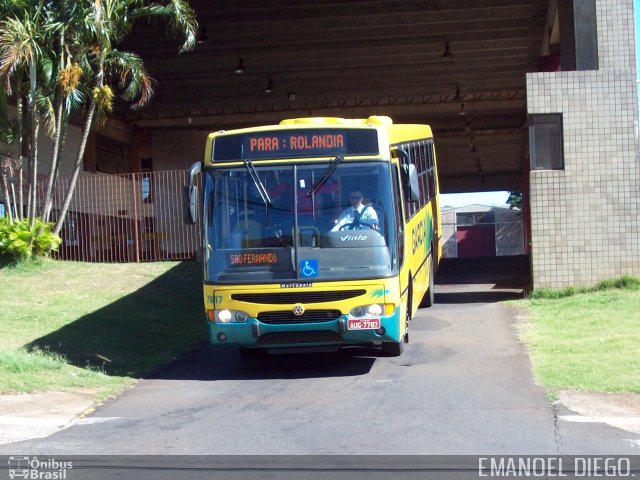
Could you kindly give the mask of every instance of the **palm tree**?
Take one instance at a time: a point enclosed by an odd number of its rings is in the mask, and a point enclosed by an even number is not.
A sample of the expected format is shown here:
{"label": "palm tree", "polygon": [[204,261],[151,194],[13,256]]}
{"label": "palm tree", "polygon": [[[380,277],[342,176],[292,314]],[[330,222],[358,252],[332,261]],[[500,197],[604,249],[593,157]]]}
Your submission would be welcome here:
{"label": "palm tree", "polygon": [[[4,19],[0,24],[0,78],[3,82],[5,91],[10,94],[12,90],[12,79],[16,90],[16,95],[21,98],[22,78],[28,79],[28,92],[26,105],[27,121],[27,128],[29,136],[28,149],[28,185],[27,214],[30,224],[34,222],[36,206],[36,182],[38,166],[37,136],[39,127],[36,99],[38,91],[39,74],[42,70],[43,52],[51,35],[60,26],[48,15],[47,2],[41,0],[36,2],[23,0],[5,1],[0,2],[0,13]],[[22,194],[22,185],[19,185],[20,197]]]}
{"label": "palm tree", "polygon": [[[147,19],[159,19],[165,21],[173,33],[183,38],[180,53],[194,48],[198,25],[188,0],[160,0],[152,3],[148,0],[0,0],[0,47],[0,79],[8,95],[14,90],[19,119],[22,111],[23,92],[28,92],[26,104],[29,161],[28,166],[28,216],[32,225],[36,212],[36,183],[38,163],[37,146],[37,132],[40,118],[44,119],[54,143],[43,209],[41,215],[45,221],[49,218],[69,116],[83,107],[85,118],[72,176],[55,228],[56,233],[60,232],[73,196],[89,133],[97,117],[107,114],[113,108],[114,90],[120,89],[124,100],[133,103],[133,109],[147,104],[153,93],[153,81],[144,69],[142,59],[135,54],[119,51],[116,47],[134,27],[135,23]],[[24,203],[21,197],[17,202],[21,210]],[[23,186],[19,183],[17,190],[21,196]],[[21,144],[23,132],[16,135]],[[18,177],[20,183],[23,175],[20,169]]]}
{"label": "palm tree", "polygon": [[56,6],[55,14],[61,26],[56,32],[54,39],[52,60],[47,69],[51,74],[47,76],[47,93],[41,97],[45,105],[42,111],[49,113],[46,118],[49,132],[54,141],[46,191],[41,216],[44,222],[48,222],[51,213],[53,192],[59,172],[59,160],[63,148],[66,129],[71,113],[81,107],[83,97],[79,87],[82,70],[74,61],[72,49],[81,43],[77,35],[82,29],[83,24],[78,22],[87,12],[87,7],[81,2],[65,0],[59,0]]}
{"label": "palm tree", "polygon": [[[9,222],[13,224],[15,210],[13,206],[17,203],[12,193],[13,180],[16,165],[15,158],[13,153],[18,124],[19,122],[10,120],[7,110],[7,97],[3,89],[0,89],[0,186],[2,189],[2,199],[5,205]],[[13,189],[14,194],[16,189]]]}
{"label": "palm tree", "polygon": [[186,0],[170,0],[162,4],[156,3],[148,5],[144,0],[92,0],[90,14],[86,16],[80,60],[91,81],[89,100],[80,143],[77,153],[72,175],[54,231],[56,234],[61,231],[73,195],[80,170],[89,133],[93,123],[96,110],[102,115],[112,110],[114,96],[111,85],[123,86],[122,99],[133,103],[133,108],[138,108],[148,103],[153,93],[153,81],[146,72],[141,58],[133,53],[123,52],[114,48],[132,29],[136,21],[146,18],[156,17],[165,20],[173,32],[185,37],[180,52],[188,51],[194,47],[198,25],[194,13]]}

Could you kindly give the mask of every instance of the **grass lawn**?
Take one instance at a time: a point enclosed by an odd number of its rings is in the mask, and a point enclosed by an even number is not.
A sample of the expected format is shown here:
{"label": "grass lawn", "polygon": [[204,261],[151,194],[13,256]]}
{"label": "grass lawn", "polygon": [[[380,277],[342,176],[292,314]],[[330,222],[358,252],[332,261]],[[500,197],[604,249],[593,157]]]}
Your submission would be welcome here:
{"label": "grass lawn", "polygon": [[524,306],[528,312],[528,322],[522,326],[521,337],[529,347],[535,378],[551,392],[561,389],[571,389],[604,392],[629,392],[640,393],[640,290],[636,285],[625,289],[614,288],[598,289],[559,298],[539,298],[513,302],[518,306]]}
{"label": "grass lawn", "polygon": [[42,265],[0,269],[0,393],[32,392],[86,387],[101,388],[101,398],[115,393],[174,357],[205,337],[202,304],[201,266],[195,262],[176,262],[128,264],[96,264],[73,262],[45,261]]}

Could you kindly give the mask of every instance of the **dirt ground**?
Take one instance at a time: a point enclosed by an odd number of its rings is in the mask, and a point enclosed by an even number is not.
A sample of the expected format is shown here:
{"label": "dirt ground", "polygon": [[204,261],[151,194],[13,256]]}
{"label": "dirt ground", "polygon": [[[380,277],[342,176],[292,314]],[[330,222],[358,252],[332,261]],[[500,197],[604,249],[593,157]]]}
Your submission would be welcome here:
{"label": "dirt ground", "polygon": [[560,391],[558,397],[558,402],[562,404],[570,410],[582,416],[591,418],[595,421],[600,421],[620,429],[638,434],[640,434],[640,395],[628,393],[600,393],[573,391]]}
{"label": "dirt ground", "polygon": [[94,405],[93,398],[97,391],[93,389],[82,389],[64,392],[51,392],[32,394],[0,395],[0,445],[36,438],[44,438],[71,425],[79,418],[93,411]]}

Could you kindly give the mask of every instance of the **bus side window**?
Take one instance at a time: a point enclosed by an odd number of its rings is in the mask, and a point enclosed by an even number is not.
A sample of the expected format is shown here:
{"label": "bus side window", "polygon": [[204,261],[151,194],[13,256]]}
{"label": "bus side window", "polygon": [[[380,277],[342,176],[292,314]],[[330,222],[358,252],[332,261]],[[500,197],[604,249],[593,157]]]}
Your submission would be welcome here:
{"label": "bus side window", "polygon": [[435,160],[433,143],[431,140],[428,144],[428,149],[427,154],[428,152],[429,169],[428,178],[430,195],[430,199],[434,198],[436,195],[435,165]]}

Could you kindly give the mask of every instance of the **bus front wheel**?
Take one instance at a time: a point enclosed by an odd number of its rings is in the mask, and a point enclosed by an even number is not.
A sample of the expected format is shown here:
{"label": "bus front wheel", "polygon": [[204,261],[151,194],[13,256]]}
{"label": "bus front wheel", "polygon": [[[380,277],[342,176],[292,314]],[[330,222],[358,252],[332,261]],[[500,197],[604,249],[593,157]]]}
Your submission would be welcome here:
{"label": "bus front wheel", "polygon": [[405,346],[405,340],[404,338],[399,342],[382,342],[382,353],[386,356],[395,357],[399,356],[403,353]]}
{"label": "bus front wheel", "polygon": [[409,326],[412,316],[412,284],[409,280],[408,296],[405,319],[405,333],[399,342],[382,342],[382,351],[385,356],[391,356],[393,357],[400,356],[403,352],[405,348],[405,344],[409,342]]}

